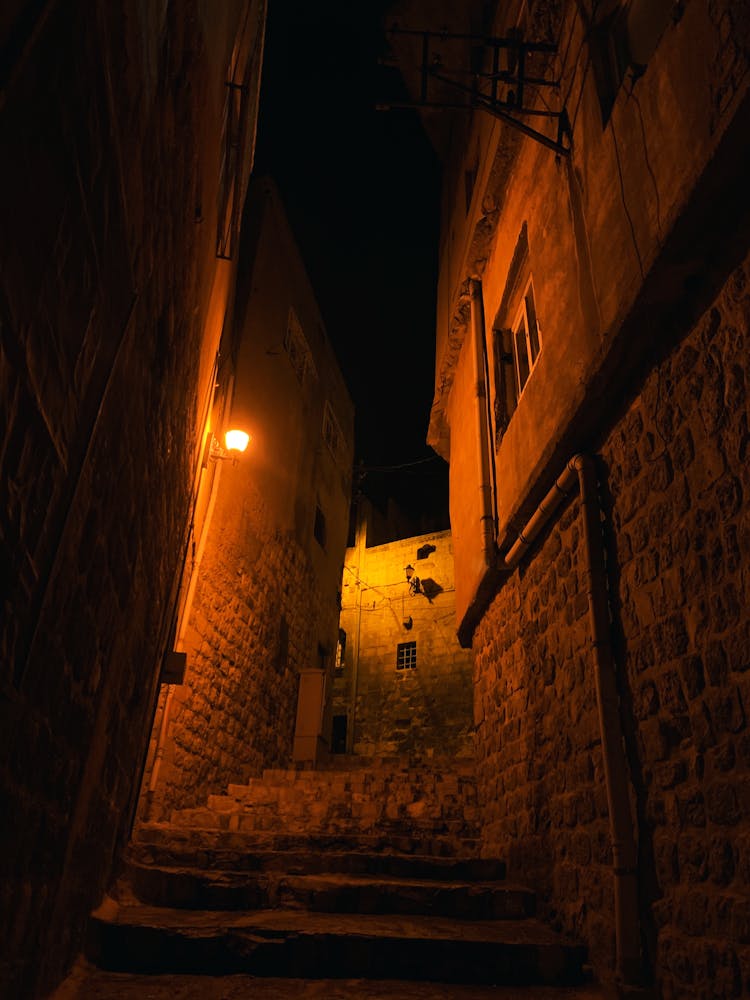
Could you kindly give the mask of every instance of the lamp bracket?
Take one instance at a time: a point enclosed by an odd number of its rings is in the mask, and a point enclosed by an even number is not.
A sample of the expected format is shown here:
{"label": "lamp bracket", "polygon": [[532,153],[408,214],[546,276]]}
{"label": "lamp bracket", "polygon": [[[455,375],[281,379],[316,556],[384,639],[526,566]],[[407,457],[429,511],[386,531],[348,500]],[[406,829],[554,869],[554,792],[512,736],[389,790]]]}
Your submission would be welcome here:
{"label": "lamp bracket", "polygon": [[213,433],[209,433],[206,443],[203,460],[203,468],[207,468],[210,462],[225,460],[231,460],[236,464],[237,456],[223,447],[220,442]]}

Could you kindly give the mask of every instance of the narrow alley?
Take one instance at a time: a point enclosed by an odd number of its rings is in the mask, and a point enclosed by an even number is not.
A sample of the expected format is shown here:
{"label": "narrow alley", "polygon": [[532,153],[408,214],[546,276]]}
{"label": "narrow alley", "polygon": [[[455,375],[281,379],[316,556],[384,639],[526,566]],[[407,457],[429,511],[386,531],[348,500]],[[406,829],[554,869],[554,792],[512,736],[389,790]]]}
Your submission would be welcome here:
{"label": "narrow alley", "polygon": [[750,996],[750,197],[750,5],[718,0],[13,0],[0,13],[0,579],[3,585],[0,621],[0,997],[9,1000],[316,998],[323,1000],[724,1000]]}

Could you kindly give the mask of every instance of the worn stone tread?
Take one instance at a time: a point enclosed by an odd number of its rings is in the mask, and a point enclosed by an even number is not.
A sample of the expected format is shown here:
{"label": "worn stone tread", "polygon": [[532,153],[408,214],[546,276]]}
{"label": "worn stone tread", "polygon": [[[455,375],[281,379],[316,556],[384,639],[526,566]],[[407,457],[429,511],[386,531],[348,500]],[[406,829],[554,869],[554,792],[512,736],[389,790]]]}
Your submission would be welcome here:
{"label": "worn stone tread", "polygon": [[[157,870],[168,875],[188,875],[221,884],[243,884],[257,875],[274,878],[290,885],[308,886],[312,888],[359,886],[388,887],[411,889],[470,891],[479,894],[486,892],[532,894],[533,890],[519,883],[500,881],[469,881],[430,877],[421,878],[372,873],[324,872],[316,873],[290,872],[285,869],[278,869],[271,872],[249,872],[240,870],[224,869],[218,871],[210,869],[197,869],[192,866],[176,866],[158,865]],[[131,862],[131,869],[151,870],[151,866]]]}
{"label": "worn stone tread", "polygon": [[67,978],[48,1000],[189,1000],[320,1000],[602,1000],[610,995],[597,985],[588,983],[571,987],[535,986],[520,987],[375,979],[286,979],[245,975],[212,976],[206,975],[140,975],[102,971],[80,959]]}
{"label": "worn stone tread", "polygon": [[199,848],[262,852],[302,850],[308,852],[385,853],[404,856],[421,856],[464,859],[479,858],[480,840],[473,838],[460,838],[439,835],[388,830],[372,833],[336,832],[288,833],[181,826],[165,822],[149,822],[141,825],[134,831],[133,842],[140,844],[168,845],[173,848],[191,845]]}
{"label": "worn stone tread", "polygon": [[462,921],[439,917],[332,913],[303,910],[219,911],[176,910],[145,905],[122,905],[108,898],[90,920],[86,956],[103,969],[147,974],[160,973],[249,974],[306,978],[352,977],[410,979],[426,981],[517,984],[541,983],[562,985],[583,982],[584,947],[564,939],[534,919],[498,921]]}
{"label": "worn stone tread", "polygon": [[484,881],[504,879],[506,868],[504,860],[493,858],[435,856],[415,853],[409,854],[362,850],[307,850],[302,848],[286,850],[263,849],[251,842],[243,849],[221,845],[221,839],[209,843],[191,838],[169,842],[135,841],[128,848],[128,856],[131,863],[169,867],[191,867],[205,870],[264,871],[282,871],[301,874],[328,873],[364,873],[390,875],[394,877],[447,878],[459,880]]}
{"label": "worn stone tread", "polygon": [[386,874],[350,873],[296,874],[283,871],[261,871],[203,870],[185,866],[175,867],[132,864],[127,867],[118,896],[123,901],[127,883],[139,901],[146,903],[174,907],[196,907],[209,910],[272,907],[304,907],[312,910],[368,913],[437,914],[459,919],[508,919],[534,915],[535,894],[526,887],[501,881],[478,882],[427,878],[394,877]]}
{"label": "worn stone tread", "polygon": [[181,930],[187,933],[213,932],[224,929],[245,930],[259,936],[279,937],[289,934],[330,934],[358,937],[372,936],[453,941],[457,939],[511,944],[562,945],[577,947],[576,943],[564,938],[545,924],[533,918],[499,921],[460,921],[436,916],[323,913],[283,909],[247,911],[201,911],[151,906],[139,903],[118,904],[112,900],[93,913],[93,919],[114,924]]}

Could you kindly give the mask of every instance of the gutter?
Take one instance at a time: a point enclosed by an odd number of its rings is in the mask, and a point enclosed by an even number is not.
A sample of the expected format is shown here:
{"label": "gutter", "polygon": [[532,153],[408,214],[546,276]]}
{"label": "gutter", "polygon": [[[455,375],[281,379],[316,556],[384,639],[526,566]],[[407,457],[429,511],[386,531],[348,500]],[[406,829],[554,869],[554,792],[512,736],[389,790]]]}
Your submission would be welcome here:
{"label": "gutter", "polygon": [[495,518],[493,506],[494,494],[490,462],[490,447],[487,381],[485,375],[486,364],[485,353],[486,345],[484,312],[481,280],[471,279],[470,286],[470,314],[473,354],[473,373],[475,384],[476,401],[475,412],[475,433],[480,465],[480,517],[482,537],[482,551],[485,567],[491,568],[495,560],[496,550]]}
{"label": "gutter", "polygon": [[615,666],[611,643],[610,612],[596,470],[592,456],[577,454],[570,459],[509,550],[503,555],[496,553],[492,577],[496,581],[504,579],[519,565],[540,533],[550,522],[563,503],[578,489],[580,495],[590,635],[612,848],[615,904],[616,958],[616,976],[623,985],[639,985],[642,976],[641,933],[638,900],[637,862],[638,858],[629,790],[629,775],[620,715]]}

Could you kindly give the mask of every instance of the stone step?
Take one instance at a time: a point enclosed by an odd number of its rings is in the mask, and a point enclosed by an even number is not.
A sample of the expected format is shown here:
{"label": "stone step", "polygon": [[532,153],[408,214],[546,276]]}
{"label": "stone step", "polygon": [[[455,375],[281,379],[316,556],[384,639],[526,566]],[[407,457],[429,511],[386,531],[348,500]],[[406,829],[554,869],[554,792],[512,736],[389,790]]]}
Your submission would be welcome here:
{"label": "stone step", "polygon": [[475,763],[472,757],[457,757],[453,755],[385,756],[372,757],[351,754],[331,755],[327,761],[317,764],[314,768],[305,762],[286,768],[266,768],[263,772],[263,777],[269,776],[295,774],[300,775],[324,775],[374,773],[379,774],[424,773],[433,774],[441,777],[454,775],[473,778],[475,773]]}
{"label": "stone step", "polygon": [[265,848],[246,838],[242,845],[223,846],[223,838],[194,836],[181,839],[165,836],[163,840],[131,842],[128,851],[128,858],[136,864],[166,867],[239,872],[286,872],[292,874],[316,874],[335,873],[390,876],[400,878],[464,881],[488,881],[504,879],[506,871],[505,862],[500,859],[471,857],[444,857],[410,853],[406,854],[342,849],[340,844],[334,849],[321,850],[305,845],[290,849]]}
{"label": "stone step", "polygon": [[236,832],[270,833],[281,829],[288,834],[324,833],[345,835],[374,834],[467,838],[479,838],[479,808],[471,765],[458,766],[447,760],[418,765],[410,760],[396,759],[329,769],[267,768],[261,777],[249,777],[245,783],[230,783],[222,793],[212,793],[202,805],[172,810],[169,821],[176,827]]}
{"label": "stone step", "polygon": [[315,913],[291,910],[231,911],[189,911],[120,903],[108,897],[92,915],[85,956],[100,968],[140,974],[241,974],[317,979],[334,978],[380,978],[480,984],[574,984],[584,980],[584,947],[564,939],[536,920],[457,921],[442,917]]}
{"label": "stone step", "polygon": [[433,878],[410,878],[368,873],[330,872],[319,874],[300,874],[271,870],[258,872],[202,870],[141,864],[128,862],[123,879],[139,901],[156,906],[208,910],[233,910],[267,908],[298,908],[314,912],[448,916],[460,920],[484,920],[517,919],[534,915],[535,894],[524,887],[498,882],[466,882]]}
{"label": "stone step", "polygon": [[474,836],[478,833],[475,824],[462,818],[446,818],[442,816],[413,815],[406,810],[390,817],[378,808],[365,806],[360,810],[349,808],[343,803],[328,804],[307,812],[296,803],[292,810],[275,804],[249,805],[243,808],[231,809],[222,803],[222,809],[206,807],[173,810],[169,821],[175,826],[237,831],[269,831],[281,828],[290,833],[321,831],[331,833],[410,832],[422,831],[439,835]]}
{"label": "stone step", "polygon": [[239,785],[260,785],[281,787],[291,784],[307,784],[316,786],[331,787],[346,785],[353,787],[396,784],[404,785],[421,783],[434,787],[449,787],[455,790],[464,790],[472,794],[475,787],[474,775],[468,770],[460,773],[453,770],[444,772],[423,768],[408,768],[384,771],[375,768],[371,769],[348,770],[340,769],[334,771],[316,770],[301,771],[293,769],[265,769],[260,776],[251,776]]}
{"label": "stone step", "polygon": [[134,833],[134,841],[142,843],[210,850],[263,851],[288,851],[301,850],[309,852],[382,853],[405,855],[421,855],[436,858],[465,858],[478,857],[480,843],[478,837],[456,836],[421,832],[385,831],[366,833],[356,831],[336,832],[278,832],[278,828],[266,831],[236,830],[155,822],[139,824]]}
{"label": "stone step", "polygon": [[346,803],[350,805],[375,805],[380,812],[386,813],[388,804],[393,803],[400,813],[406,810],[416,811],[437,810],[447,816],[462,816],[478,807],[474,794],[464,794],[459,790],[441,790],[437,792],[422,788],[415,795],[411,784],[394,790],[392,786],[384,788],[371,788],[346,784],[340,787],[336,783],[329,786],[305,784],[238,784],[230,783],[225,793],[209,795],[208,802],[211,808],[235,808],[246,804],[253,805],[278,803],[282,805],[319,803],[322,796],[327,800]]}

